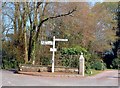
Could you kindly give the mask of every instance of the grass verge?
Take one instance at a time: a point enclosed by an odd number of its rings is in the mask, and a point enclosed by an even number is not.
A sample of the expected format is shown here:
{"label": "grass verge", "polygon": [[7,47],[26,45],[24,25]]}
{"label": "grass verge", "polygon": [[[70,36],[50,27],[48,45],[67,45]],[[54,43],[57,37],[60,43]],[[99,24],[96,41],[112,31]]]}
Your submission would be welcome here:
{"label": "grass verge", "polygon": [[85,76],[93,76],[98,74],[106,70],[99,70],[91,69],[91,74],[85,74]]}

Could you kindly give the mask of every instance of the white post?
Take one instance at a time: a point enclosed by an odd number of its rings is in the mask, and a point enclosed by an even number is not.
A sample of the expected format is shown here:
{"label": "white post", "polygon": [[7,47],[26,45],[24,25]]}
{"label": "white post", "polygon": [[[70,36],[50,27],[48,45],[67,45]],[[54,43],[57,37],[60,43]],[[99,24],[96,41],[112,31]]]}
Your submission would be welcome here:
{"label": "white post", "polygon": [[83,53],[81,53],[79,60],[79,75],[80,73],[83,77],[84,75],[84,60]]}
{"label": "white post", "polygon": [[54,73],[54,62],[55,50],[54,52],[55,48],[55,36],[53,36],[53,49],[52,62],[52,73]]}
{"label": "white post", "polygon": [[53,41],[41,41],[41,44],[44,45],[53,45],[53,48],[49,48],[51,49],[49,50],[53,52],[52,57],[52,73],[54,73],[54,61],[55,51],[57,51],[57,49],[55,47],[55,41],[68,41],[68,39],[55,39],[55,36],[53,36]]}

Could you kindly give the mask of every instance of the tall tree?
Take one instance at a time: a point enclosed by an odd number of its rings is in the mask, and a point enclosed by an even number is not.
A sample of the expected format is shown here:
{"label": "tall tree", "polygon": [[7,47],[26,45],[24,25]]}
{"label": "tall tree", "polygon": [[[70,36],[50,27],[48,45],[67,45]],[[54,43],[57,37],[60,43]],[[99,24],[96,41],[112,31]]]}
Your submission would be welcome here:
{"label": "tall tree", "polygon": [[[23,47],[24,45],[24,51],[25,49],[24,53],[25,63],[27,63],[29,59],[30,60],[31,60],[33,64],[35,63],[36,51],[36,45],[38,42],[39,35],[41,35],[42,25],[49,20],[50,20],[66,16],[72,14],[75,10],[76,12],[76,8],[71,9],[73,10],[66,11],[66,13],[54,15],[46,15],[47,10],[52,10],[47,7],[48,4],[51,5],[51,3],[45,2],[12,2],[14,3],[9,4],[11,3],[6,3],[6,7],[8,4],[8,8],[10,5],[13,9],[14,8],[12,12],[14,13],[8,12],[8,14],[5,10],[4,12],[4,17],[5,17],[6,14],[9,17],[8,19],[11,19],[11,27],[13,23],[14,26],[13,29],[14,30],[13,35],[14,33],[13,37],[15,37],[13,41],[13,43],[17,43],[17,47],[19,43],[24,44]],[[29,47],[28,44],[28,40],[29,42]],[[28,39],[29,37],[29,41]]]}
{"label": "tall tree", "polygon": [[118,38],[116,42],[114,44],[115,48],[114,46],[114,50],[113,48],[115,58],[116,58],[120,57],[120,2],[118,2],[118,8],[114,9],[114,10],[116,13],[116,17],[114,18],[117,18],[117,23],[118,21],[117,26],[116,36],[118,36]]}
{"label": "tall tree", "polygon": [[[106,51],[107,50],[111,50],[113,45],[112,44],[116,39],[115,31],[116,32],[114,29],[115,28],[117,23],[115,23],[117,22],[113,20],[113,18],[115,14],[113,12],[112,14],[112,9],[113,9],[115,8],[116,4],[117,3],[112,3],[104,2],[102,3],[97,3],[92,9],[92,13],[96,14],[95,15],[95,34],[94,32],[95,39],[92,43],[93,46],[92,47],[95,51],[102,52]],[[114,7],[112,7],[113,5]],[[107,17],[106,15],[107,13]]]}

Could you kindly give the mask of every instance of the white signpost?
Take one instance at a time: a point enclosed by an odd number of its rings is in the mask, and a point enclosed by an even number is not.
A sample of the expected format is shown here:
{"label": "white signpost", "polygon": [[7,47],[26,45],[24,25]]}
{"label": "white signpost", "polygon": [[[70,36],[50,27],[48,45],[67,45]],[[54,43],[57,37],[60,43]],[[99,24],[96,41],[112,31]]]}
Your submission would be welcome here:
{"label": "white signpost", "polygon": [[51,47],[50,50],[51,51],[53,52],[52,57],[52,73],[54,73],[54,59],[55,53],[57,50],[55,47],[55,41],[68,41],[68,39],[55,39],[55,36],[53,36],[53,41],[41,41],[41,44],[44,45],[53,45],[52,49]]}

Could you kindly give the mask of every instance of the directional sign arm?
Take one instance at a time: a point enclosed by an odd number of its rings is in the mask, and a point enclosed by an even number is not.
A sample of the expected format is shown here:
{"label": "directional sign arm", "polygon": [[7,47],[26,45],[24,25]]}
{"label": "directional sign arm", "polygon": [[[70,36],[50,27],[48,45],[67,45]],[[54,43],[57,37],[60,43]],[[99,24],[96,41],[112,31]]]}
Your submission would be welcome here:
{"label": "directional sign arm", "polygon": [[41,45],[53,45],[53,42],[51,41],[41,41]]}
{"label": "directional sign arm", "polygon": [[50,51],[57,51],[57,49],[56,48],[52,49],[54,48],[50,48]]}
{"label": "directional sign arm", "polygon": [[68,39],[55,39],[55,41],[68,41]]}

